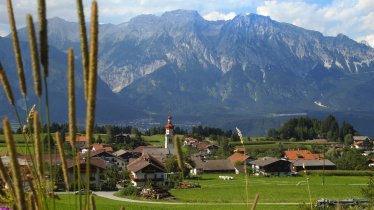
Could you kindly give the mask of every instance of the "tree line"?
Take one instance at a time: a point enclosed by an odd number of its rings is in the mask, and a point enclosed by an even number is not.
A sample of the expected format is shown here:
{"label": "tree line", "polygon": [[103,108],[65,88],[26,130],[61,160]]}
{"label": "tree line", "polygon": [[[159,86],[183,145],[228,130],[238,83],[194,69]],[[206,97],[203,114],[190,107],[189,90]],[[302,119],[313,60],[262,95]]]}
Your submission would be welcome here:
{"label": "tree line", "polygon": [[323,138],[332,141],[338,141],[342,142],[351,140],[352,136],[359,135],[359,132],[349,123],[345,121],[342,122],[341,127],[334,116],[330,115],[323,120],[320,120],[312,118],[306,117],[293,118],[288,121],[279,128],[275,129],[273,128],[268,131],[268,137],[276,139],[285,139],[297,141],[308,140],[319,138]]}

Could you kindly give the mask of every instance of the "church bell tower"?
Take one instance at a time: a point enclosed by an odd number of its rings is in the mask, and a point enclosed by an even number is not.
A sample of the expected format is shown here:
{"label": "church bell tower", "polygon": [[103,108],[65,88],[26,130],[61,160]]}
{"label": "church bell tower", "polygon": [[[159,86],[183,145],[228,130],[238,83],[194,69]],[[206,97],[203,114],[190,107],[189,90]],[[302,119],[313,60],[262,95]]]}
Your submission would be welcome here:
{"label": "church bell tower", "polygon": [[172,118],[169,114],[168,117],[168,122],[165,126],[165,148],[170,149],[174,149],[173,138],[173,131],[174,127],[171,121],[172,119]]}

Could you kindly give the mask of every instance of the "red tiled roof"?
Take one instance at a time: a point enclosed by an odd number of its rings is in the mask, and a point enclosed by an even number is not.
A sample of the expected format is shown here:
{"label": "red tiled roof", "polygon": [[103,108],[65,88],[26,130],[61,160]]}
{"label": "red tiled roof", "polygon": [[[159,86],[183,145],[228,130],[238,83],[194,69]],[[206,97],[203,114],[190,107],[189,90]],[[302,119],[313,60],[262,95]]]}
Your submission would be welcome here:
{"label": "red tiled roof", "polygon": [[243,153],[235,153],[233,154],[226,159],[228,159],[235,165],[236,162],[240,161],[240,163],[243,163],[243,161],[248,159],[250,156],[242,154]]}
{"label": "red tiled roof", "polygon": [[189,142],[198,142],[198,140],[191,137],[188,137],[184,139],[186,140],[184,141]]}
{"label": "red tiled roof", "polygon": [[133,150],[133,152],[140,153],[142,153],[144,149],[148,148],[151,149],[155,148],[159,148],[160,147],[152,146],[139,146]]}
{"label": "red tiled roof", "polygon": [[163,164],[156,158],[152,156],[147,154],[148,155],[144,155],[133,161],[128,164],[127,169],[133,172],[137,172],[150,165],[159,169],[160,170],[164,171],[164,164]]}
{"label": "red tiled roof", "polygon": [[314,160],[323,159],[323,154],[314,154],[312,153],[308,150],[286,150],[285,152],[284,150],[285,157],[290,160]]}
{"label": "red tiled roof", "polygon": [[242,147],[235,147],[234,152],[244,152],[244,148]]}
{"label": "red tiled roof", "polygon": [[[111,145],[107,144],[101,144],[95,143],[91,145],[90,146],[90,147],[96,149],[94,150],[104,149],[108,152],[113,152],[113,149]],[[88,148],[87,145],[83,145],[85,146],[80,147],[80,149],[86,149]]]}

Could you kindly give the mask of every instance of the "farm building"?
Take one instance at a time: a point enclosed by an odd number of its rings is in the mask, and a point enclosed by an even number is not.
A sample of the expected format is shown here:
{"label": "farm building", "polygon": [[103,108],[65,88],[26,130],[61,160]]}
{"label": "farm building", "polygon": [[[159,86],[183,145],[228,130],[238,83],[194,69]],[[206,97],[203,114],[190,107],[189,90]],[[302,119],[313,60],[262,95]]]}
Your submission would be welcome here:
{"label": "farm building", "polygon": [[252,166],[253,171],[257,176],[261,175],[266,176],[287,176],[291,174],[291,166],[289,161],[281,159],[270,157],[265,157],[249,162]]}

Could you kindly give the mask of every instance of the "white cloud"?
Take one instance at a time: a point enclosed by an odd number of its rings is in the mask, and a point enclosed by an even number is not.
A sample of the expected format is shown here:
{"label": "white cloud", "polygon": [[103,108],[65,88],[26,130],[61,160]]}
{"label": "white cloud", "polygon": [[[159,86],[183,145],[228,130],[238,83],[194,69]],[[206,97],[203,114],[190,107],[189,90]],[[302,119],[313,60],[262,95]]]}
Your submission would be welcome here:
{"label": "white cloud", "polygon": [[[370,43],[372,43],[369,38],[374,36],[374,4],[374,0],[322,0],[318,1],[302,0],[268,0],[264,1],[246,0],[224,0],[219,1],[215,0],[191,0],[187,1],[183,0],[129,0],[125,1],[121,0],[98,0],[99,8],[99,18],[101,23],[109,23],[118,24],[127,21],[133,17],[142,14],[154,14],[159,15],[166,11],[181,9],[197,10],[201,14],[208,20],[227,19],[231,18],[236,14],[252,12],[257,11],[258,14],[269,16],[273,19],[278,21],[291,23],[304,28],[320,31],[326,35],[331,35],[335,36],[339,33],[343,33],[356,40],[360,41],[358,37],[363,38]],[[70,21],[77,21],[76,6],[76,1],[68,0],[46,0],[47,8],[47,15],[49,18],[58,16]],[[13,0],[17,25],[22,28],[25,24],[26,14],[31,13],[36,21],[37,1],[33,0]],[[6,9],[6,1],[0,1],[0,26],[8,23],[8,17]],[[83,0],[87,20],[89,16],[91,0]],[[0,30],[7,31],[9,27],[1,27]]]}
{"label": "white cloud", "polygon": [[3,37],[9,34],[8,33],[8,32],[1,30],[0,31],[0,36]]}
{"label": "white cloud", "polygon": [[359,37],[355,40],[359,41],[364,40],[369,43],[371,47],[374,47],[374,34],[369,35],[360,37]]}
{"label": "white cloud", "polygon": [[230,12],[226,14],[214,11],[215,12],[211,12],[203,16],[204,18],[204,19],[212,21],[219,20],[229,20],[233,19],[236,15],[236,13],[234,12]]}
{"label": "white cloud", "polygon": [[263,15],[270,16],[272,19],[293,24],[307,29],[316,30],[330,36],[335,36],[340,33],[346,34],[357,41],[365,40],[373,46],[374,46],[373,38],[374,34],[374,24],[372,23],[374,19],[374,0],[334,0],[330,3],[323,6],[299,0],[286,0],[282,1],[278,0],[268,0],[270,1],[265,1],[263,5],[257,7],[257,13]]}

